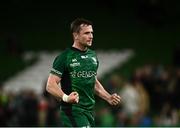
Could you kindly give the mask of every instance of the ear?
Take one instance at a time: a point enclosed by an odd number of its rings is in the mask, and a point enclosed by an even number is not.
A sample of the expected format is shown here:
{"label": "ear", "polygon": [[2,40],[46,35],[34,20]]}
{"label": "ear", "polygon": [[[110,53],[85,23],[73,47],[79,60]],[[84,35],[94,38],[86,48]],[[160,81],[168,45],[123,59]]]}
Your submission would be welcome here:
{"label": "ear", "polygon": [[78,37],[78,33],[74,32],[73,35],[74,39],[76,40]]}

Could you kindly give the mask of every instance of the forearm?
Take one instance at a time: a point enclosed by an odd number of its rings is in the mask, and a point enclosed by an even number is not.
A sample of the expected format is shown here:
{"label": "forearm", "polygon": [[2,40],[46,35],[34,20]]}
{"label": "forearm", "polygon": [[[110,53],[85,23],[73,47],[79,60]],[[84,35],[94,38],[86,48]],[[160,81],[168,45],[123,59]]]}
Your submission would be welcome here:
{"label": "forearm", "polygon": [[46,89],[49,93],[55,97],[57,98],[55,99],[62,99],[62,97],[64,94],[64,93],[58,84],[54,83],[48,82],[46,88]]}
{"label": "forearm", "polygon": [[111,94],[108,93],[97,79],[96,77],[95,89],[95,93],[100,97],[105,100],[111,105],[118,105],[121,101],[121,97],[115,93],[111,95]]}
{"label": "forearm", "polygon": [[96,78],[95,91],[96,95],[97,95],[103,99],[107,101],[109,100],[107,99],[109,99],[111,95],[107,92],[98,80]]}

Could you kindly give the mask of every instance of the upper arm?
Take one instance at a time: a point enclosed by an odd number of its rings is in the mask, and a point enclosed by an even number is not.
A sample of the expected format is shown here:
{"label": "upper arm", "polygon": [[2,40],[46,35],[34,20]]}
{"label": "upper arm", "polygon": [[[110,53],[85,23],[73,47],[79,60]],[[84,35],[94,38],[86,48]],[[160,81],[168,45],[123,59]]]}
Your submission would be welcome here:
{"label": "upper arm", "polygon": [[47,89],[54,88],[54,86],[58,85],[60,82],[62,76],[65,69],[65,61],[66,55],[67,54],[63,53],[59,55],[54,59],[52,67],[50,71],[49,77],[48,78],[46,87]]}
{"label": "upper arm", "polygon": [[67,56],[66,52],[63,52],[63,53],[56,57],[54,61],[50,72],[53,76],[54,77],[62,77],[63,74],[67,66],[66,65],[66,56]]}

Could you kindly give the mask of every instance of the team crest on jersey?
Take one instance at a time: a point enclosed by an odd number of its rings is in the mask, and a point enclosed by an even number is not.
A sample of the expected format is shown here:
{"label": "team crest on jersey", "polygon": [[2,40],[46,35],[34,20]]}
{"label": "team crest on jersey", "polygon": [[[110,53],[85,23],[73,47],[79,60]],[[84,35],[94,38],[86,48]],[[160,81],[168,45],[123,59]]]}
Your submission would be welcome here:
{"label": "team crest on jersey", "polygon": [[82,55],[81,58],[84,59],[88,58],[88,56],[86,55]]}

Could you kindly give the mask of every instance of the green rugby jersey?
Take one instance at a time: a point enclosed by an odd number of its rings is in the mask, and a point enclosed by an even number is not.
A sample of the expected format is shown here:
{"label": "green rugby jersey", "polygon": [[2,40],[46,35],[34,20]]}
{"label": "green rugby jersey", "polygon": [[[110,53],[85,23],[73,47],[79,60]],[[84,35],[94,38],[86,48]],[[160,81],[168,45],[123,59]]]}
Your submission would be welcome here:
{"label": "green rugby jersey", "polygon": [[96,54],[93,50],[88,49],[85,51],[81,51],[73,47],[67,49],[55,58],[54,63],[53,61],[53,66],[50,72],[60,77],[61,77],[61,88],[65,94],[69,95],[72,91],[77,91],[79,95],[79,103],[77,104],[69,104],[64,102],[63,101],[61,105],[62,109],[69,109],[69,108],[73,109],[90,110],[90,111],[94,108],[95,100],[94,96],[95,76],[96,76],[99,63]]}

